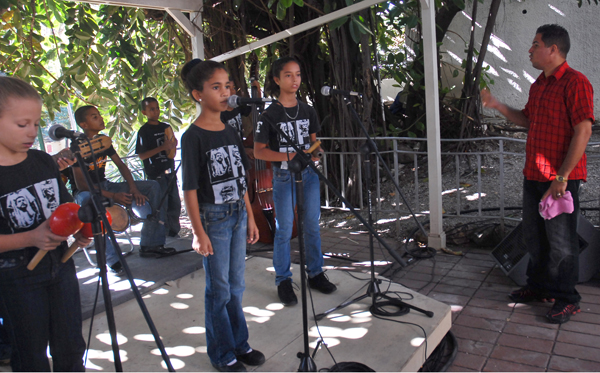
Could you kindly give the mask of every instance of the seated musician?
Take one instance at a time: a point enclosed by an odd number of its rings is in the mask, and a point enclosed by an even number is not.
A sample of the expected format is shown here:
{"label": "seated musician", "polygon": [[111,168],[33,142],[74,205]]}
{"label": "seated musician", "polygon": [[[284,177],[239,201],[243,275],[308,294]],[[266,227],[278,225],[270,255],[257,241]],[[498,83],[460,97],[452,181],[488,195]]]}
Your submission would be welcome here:
{"label": "seated musician", "polygon": [[[92,157],[84,158],[84,162],[89,172],[92,182],[101,186],[103,196],[113,199],[115,203],[125,206],[130,205],[134,199],[138,205],[142,206],[148,200],[153,210],[160,204],[160,186],[155,180],[135,181],[129,169],[116,152],[112,144],[108,149],[95,153],[96,158],[94,163]],[[165,241],[165,225],[160,223],[165,221],[165,212],[162,208],[159,215],[160,222],[149,219],[144,222],[141,232],[140,251],[140,257],[158,257],[174,253],[176,249],[164,247]],[[75,113],[76,122],[81,128],[86,136],[90,139],[99,134],[105,127],[104,122],[97,108],[93,106],[82,106]],[[86,183],[84,176],[79,164],[75,163],[72,167],[78,192],[75,198],[79,204],[89,197],[89,187]],[[122,266],[110,240],[106,240],[106,261],[112,272],[118,274],[122,273]],[[126,182],[116,183],[108,181],[105,176],[106,161],[109,156]]]}

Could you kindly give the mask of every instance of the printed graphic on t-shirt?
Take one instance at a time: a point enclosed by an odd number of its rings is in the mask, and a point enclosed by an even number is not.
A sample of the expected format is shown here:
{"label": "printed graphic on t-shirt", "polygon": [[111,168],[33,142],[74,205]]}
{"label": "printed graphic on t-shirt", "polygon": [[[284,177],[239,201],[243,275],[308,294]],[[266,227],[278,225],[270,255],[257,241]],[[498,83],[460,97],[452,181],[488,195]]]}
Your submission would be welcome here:
{"label": "printed graphic on t-shirt", "polygon": [[242,121],[241,114],[237,114],[234,118],[229,119],[226,124],[230,126],[235,129],[238,133],[241,132],[242,128]]}
{"label": "printed graphic on t-shirt", "polygon": [[210,182],[213,189],[215,204],[219,204],[233,202],[239,199],[244,194],[246,189],[245,172],[239,149],[237,145],[228,145],[226,146],[212,149],[208,152],[209,162],[208,164],[209,168]]}
{"label": "printed graphic on t-shirt", "polygon": [[[304,148],[304,145],[310,144],[309,126],[310,122],[308,119],[300,119],[300,120],[285,122],[280,122],[279,126],[282,132],[290,139],[292,143],[298,144],[300,148]],[[290,146],[290,144],[287,139],[280,135],[279,138],[280,152],[287,152]]]}
{"label": "printed graphic on t-shirt", "polygon": [[107,157],[105,156],[101,156],[96,159],[96,162],[94,162],[90,160],[88,164],[86,161],[86,165],[88,166],[88,169],[90,172],[95,170],[97,164],[98,168],[98,169],[102,169],[106,167],[107,159]]}
{"label": "printed graphic on t-shirt", "polygon": [[2,210],[2,214],[10,224],[13,229],[25,229],[38,224],[49,217],[59,204],[59,191],[57,179],[48,179],[17,191],[6,194],[0,198],[0,207]]}
{"label": "printed graphic on t-shirt", "polygon": [[[152,164],[156,161],[159,161],[167,158],[166,152],[162,151],[153,156],[148,158],[150,164]],[[165,140],[165,136],[164,132],[162,133],[157,133],[153,135],[157,138],[155,138],[156,144],[155,148],[162,146]],[[157,162],[160,163],[162,162]]]}

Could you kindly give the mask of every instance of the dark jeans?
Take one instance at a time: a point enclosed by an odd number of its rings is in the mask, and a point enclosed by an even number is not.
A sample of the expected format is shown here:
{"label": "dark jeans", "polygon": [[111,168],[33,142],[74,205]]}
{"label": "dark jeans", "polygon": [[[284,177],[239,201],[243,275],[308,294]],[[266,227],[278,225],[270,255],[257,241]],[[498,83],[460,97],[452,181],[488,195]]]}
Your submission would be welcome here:
{"label": "dark jeans", "polygon": [[158,176],[155,180],[159,183],[161,191],[160,200],[162,200],[172,179],[175,179],[168,190],[167,195],[163,204],[162,207],[166,212],[166,228],[168,234],[177,234],[180,230],[180,221],[179,221],[181,209],[181,202],[179,194],[177,177],[175,173],[165,174]]}
{"label": "dark jeans", "polygon": [[242,305],[243,293],[245,289],[245,278],[244,280],[247,228],[247,211],[243,200],[228,204],[200,204],[200,210],[203,227],[211,242],[214,254],[204,257],[203,263],[206,275],[205,306],[205,321],[207,345],[207,353],[212,364],[218,366],[225,366],[236,358],[235,354],[240,355],[246,353],[250,348],[248,341],[248,330]]}
{"label": "dark jeans", "polygon": [[46,351],[49,344],[53,362],[53,371],[84,371],[83,356],[86,347],[82,334],[82,321],[79,288],[73,260],[69,259],[65,264],[61,263],[64,245],[57,249],[49,252],[33,271],[29,271],[26,267],[29,261],[37,252],[37,248],[29,248],[0,254],[0,310],[13,350],[11,362],[12,371],[50,371],[50,366]]}
{"label": "dark jeans", "polygon": [[522,226],[524,234],[524,240],[530,255],[527,272],[528,284],[532,289],[543,292],[548,297],[571,303],[579,302],[581,297],[575,288],[579,274],[579,241],[577,231],[578,217],[580,212],[578,192],[580,184],[580,180],[569,180],[567,187],[573,198],[574,204],[574,211],[570,214],[563,213],[550,220],[545,220],[539,213],[539,203],[543,195],[550,186],[551,182],[540,182],[525,180],[523,190],[523,219]]}

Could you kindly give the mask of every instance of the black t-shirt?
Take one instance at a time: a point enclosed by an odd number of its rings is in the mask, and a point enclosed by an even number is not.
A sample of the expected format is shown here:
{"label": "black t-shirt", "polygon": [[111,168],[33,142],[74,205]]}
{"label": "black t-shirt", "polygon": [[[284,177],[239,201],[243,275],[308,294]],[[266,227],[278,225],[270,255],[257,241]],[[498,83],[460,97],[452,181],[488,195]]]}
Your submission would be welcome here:
{"label": "black t-shirt", "polygon": [[[105,175],[106,165],[108,158],[117,153],[112,144],[110,147],[100,151],[94,153],[98,167],[98,173],[96,173],[95,166],[92,155],[83,159],[86,166],[90,175],[92,182],[96,184],[106,179]],[[78,162],[73,165],[73,167],[80,167]]]}
{"label": "black t-shirt", "polygon": [[247,189],[246,171],[249,167],[249,162],[242,145],[242,140],[231,126],[225,125],[225,129],[221,131],[207,131],[192,124],[181,138],[182,148],[183,190],[197,190],[198,203],[224,204],[242,200]]}
{"label": "black t-shirt", "polygon": [[241,106],[234,109],[230,111],[225,111],[221,112],[220,118],[223,123],[231,126],[238,132],[239,136],[243,139],[243,129],[242,116],[247,117],[252,111],[252,106]]}
{"label": "black t-shirt", "polygon": [[[282,153],[295,152],[294,148],[273,128],[273,124],[279,127],[291,140],[295,144],[302,150],[306,150],[310,148],[310,134],[317,133],[320,129],[320,124],[317,117],[316,111],[311,106],[299,101],[299,107],[289,108],[285,108],[277,103],[271,104],[261,116],[257,124],[254,141],[268,145],[271,150]],[[287,169],[287,162],[273,162],[273,166]]]}
{"label": "black t-shirt", "polygon": [[32,149],[27,152],[27,158],[21,163],[10,166],[0,166],[0,208],[0,234],[13,234],[33,230],[50,217],[52,213],[60,204],[74,201],[61,179],[57,165],[50,155],[37,150]]}
{"label": "black t-shirt", "polygon": [[[164,143],[165,131],[166,128],[170,127],[167,123],[160,122],[156,125],[152,125],[147,123],[142,126],[138,132],[136,147],[136,154],[141,154],[160,146]],[[166,170],[175,168],[173,159],[168,158],[165,151],[161,151],[153,156],[143,160],[144,169],[148,179],[155,179],[162,174]]]}

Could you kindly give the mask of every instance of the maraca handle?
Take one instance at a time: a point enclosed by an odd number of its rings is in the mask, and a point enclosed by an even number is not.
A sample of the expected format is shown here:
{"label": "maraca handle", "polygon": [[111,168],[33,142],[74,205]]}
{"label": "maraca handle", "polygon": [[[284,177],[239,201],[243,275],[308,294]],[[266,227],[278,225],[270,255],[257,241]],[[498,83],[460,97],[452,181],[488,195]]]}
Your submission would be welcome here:
{"label": "maraca handle", "polygon": [[44,257],[47,253],[47,251],[46,250],[42,250],[40,249],[27,265],[27,269],[31,271],[35,268]]}
{"label": "maraca handle", "polygon": [[74,254],[79,247],[78,248],[77,242],[73,242],[69,247],[65,253],[63,255],[61,262],[64,263]]}

